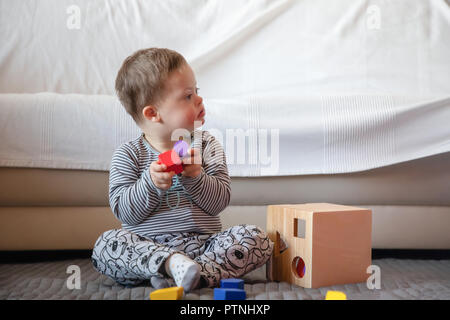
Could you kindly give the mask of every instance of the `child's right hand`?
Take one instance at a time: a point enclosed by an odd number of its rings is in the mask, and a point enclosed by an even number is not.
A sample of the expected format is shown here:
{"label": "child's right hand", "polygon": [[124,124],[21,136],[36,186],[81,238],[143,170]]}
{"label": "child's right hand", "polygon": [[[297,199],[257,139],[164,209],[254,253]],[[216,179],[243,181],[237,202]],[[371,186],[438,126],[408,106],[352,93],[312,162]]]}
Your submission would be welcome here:
{"label": "child's right hand", "polygon": [[163,172],[167,169],[166,165],[160,163],[159,159],[158,161],[151,162],[150,169],[150,174],[154,185],[160,189],[164,190],[168,190],[172,185],[172,178],[175,174],[175,172],[174,171],[168,172]]}

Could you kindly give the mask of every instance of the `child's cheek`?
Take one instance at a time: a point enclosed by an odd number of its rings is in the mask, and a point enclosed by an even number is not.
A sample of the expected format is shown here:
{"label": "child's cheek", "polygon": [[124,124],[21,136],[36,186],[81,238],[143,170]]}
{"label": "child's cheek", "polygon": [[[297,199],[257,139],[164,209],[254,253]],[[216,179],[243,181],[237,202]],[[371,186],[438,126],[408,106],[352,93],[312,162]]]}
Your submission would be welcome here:
{"label": "child's cheek", "polygon": [[195,116],[195,115],[192,111],[192,113],[190,113],[188,117],[187,117],[190,124],[194,123],[195,119],[196,121]]}
{"label": "child's cheek", "polygon": [[190,114],[182,113],[180,114],[178,114],[175,121],[177,125],[178,128],[184,127],[187,124],[191,122],[191,120],[192,116]]}

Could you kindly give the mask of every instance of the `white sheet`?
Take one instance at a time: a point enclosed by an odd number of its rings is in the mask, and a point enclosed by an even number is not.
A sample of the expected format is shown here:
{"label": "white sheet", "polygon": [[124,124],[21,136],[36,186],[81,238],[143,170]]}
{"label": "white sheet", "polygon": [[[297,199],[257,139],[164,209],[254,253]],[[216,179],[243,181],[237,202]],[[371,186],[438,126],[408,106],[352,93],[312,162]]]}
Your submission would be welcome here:
{"label": "white sheet", "polygon": [[[360,171],[450,151],[450,132],[448,124],[450,117],[450,97],[436,100],[413,103],[404,97],[370,96],[340,96],[291,98],[275,96],[266,96],[262,99],[251,98],[204,100],[207,111],[205,124],[200,129],[209,130],[224,146],[231,176],[260,176],[339,173]],[[56,168],[95,170],[108,170],[112,154],[117,146],[138,136],[140,131],[114,96],[98,95],[66,95],[50,93],[35,94],[0,94],[0,166]],[[240,146],[236,137],[240,131],[249,134]]]}
{"label": "white sheet", "polygon": [[[182,53],[195,69],[201,93],[207,98],[226,99],[242,95],[259,95],[265,92],[300,95],[345,94],[359,94],[439,96],[450,93],[450,40],[450,7],[445,0],[400,0],[392,1],[370,0],[252,0],[205,1],[201,0],[166,0],[162,1],[120,0],[91,1],[87,0],[34,0],[20,1],[0,0],[0,93],[29,93],[46,92],[114,95],[114,80],[121,63],[128,55],[141,48],[155,46],[172,48]],[[75,18],[78,9],[80,20]]]}
{"label": "white sheet", "polygon": [[138,130],[128,115],[120,108],[114,96],[114,79],[123,59],[140,48],[156,46],[172,48],[183,54],[194,69],[207,109],[205,129],[216,128],[226,137],[226,129],[279,129],[279,157],[272,156],[269,166],[261,163],[257,140],[248,139],[245,164],[239,164],[235,153],[228,149],[231,176],[281,175],[354,172],[449,151],[448,102],[450,95],[450,8],[445,0],[411,0],[385,1],[269,0],[192,1],[176,0],[158,1],[118,0],[96,1],[78,0],[18,1],[0,0],[0,121],[0,165],[97,170],[107,170],[112,152],[122,142],[134,137]]}

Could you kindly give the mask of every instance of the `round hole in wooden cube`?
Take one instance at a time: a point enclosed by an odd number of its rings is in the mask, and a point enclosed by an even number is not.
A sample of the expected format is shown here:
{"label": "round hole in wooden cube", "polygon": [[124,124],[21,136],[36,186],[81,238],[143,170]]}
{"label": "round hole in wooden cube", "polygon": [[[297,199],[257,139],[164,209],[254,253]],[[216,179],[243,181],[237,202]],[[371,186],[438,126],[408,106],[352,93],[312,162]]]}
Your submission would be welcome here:
{"label": "round hole in wooden cube", "polygon": [[293,272],[296,277],[303,278],[305,274],[305,268],[306,270],[305,264],[302,258],[297,256],[293,259],[292,266]]}

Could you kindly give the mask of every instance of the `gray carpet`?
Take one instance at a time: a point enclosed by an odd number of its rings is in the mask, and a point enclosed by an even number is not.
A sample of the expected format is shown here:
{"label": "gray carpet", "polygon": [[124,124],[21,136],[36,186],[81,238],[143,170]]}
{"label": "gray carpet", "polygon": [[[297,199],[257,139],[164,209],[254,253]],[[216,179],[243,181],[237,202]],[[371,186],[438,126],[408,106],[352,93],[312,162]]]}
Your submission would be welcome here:
{"label": "gray carpet", "polygon": [[[368,290],[366,283],[340,285],[315,289],[306,289],[283,282],[265,282],[265,268],[261,268],[245,276],[245,288],[248,300],[323,300],[328,290],[337,290],[345,292],[349,300],[397,299],[441,299],[450,300],[450,260],[417,260],[379,259],[371,261],[373,265],[379,266],[381,270],[381,289]],[[74,259],[54,262],[6,264],[0,264],[0,299],[110,299],[114,300],[123,299],[149,299],[149,295],[154,289],[149,286],[126,288],[116,284],[108,278],[96,272],[93,268],[89,259]],[[66,271],[69,265],[79,265],[81,272],[81,289],[67,289],[67,280],[69,275]],[[185,300],[206,300],[213,299],[213,288],[203,288],[184,295]]]}

